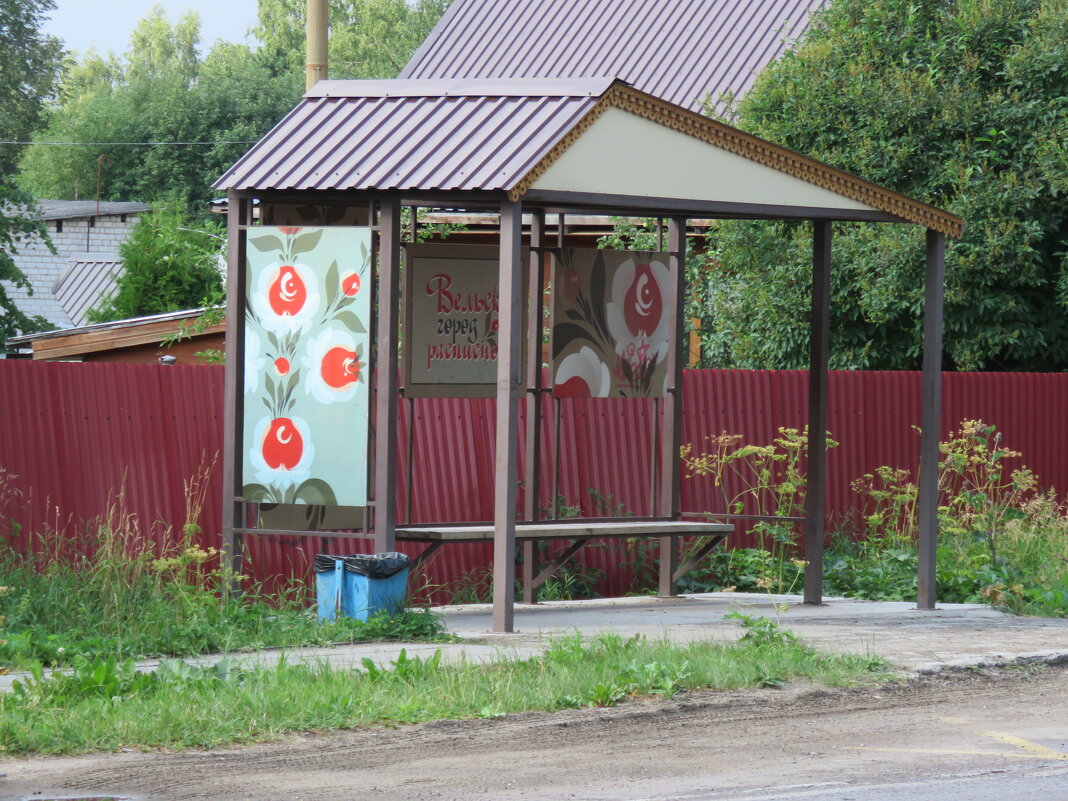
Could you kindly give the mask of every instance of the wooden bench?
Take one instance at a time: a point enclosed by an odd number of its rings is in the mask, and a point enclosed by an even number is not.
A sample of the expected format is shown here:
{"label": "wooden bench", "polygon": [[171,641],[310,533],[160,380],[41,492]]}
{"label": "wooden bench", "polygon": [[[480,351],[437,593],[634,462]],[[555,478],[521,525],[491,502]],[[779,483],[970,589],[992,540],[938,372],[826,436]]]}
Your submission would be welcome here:
{"label": "wooden bench", "polygon": [[[596,538],[673,538],[676,543],[683,536],[708,538],[686,560],[672,569],[666,587],[663,570],[660,591],[662,595],[674,595],[677,582],[714,548],[721,543],[734,528],[733,524],[683,521],[679,520],[635,520],[621,521],[551,521],[516,524],[516,541],[571,540],[571,544],[534,576],[532,565],[527,567],[523,589],[523,603],[535,603],[537,589],[590,540]],[[430,526],[406,526],[395,529],[398,541],[426,542],[431,545],[414,560],[413,566],[419,565],[447,543],[493,541],[494,526],[486,524],[446,524]]]}

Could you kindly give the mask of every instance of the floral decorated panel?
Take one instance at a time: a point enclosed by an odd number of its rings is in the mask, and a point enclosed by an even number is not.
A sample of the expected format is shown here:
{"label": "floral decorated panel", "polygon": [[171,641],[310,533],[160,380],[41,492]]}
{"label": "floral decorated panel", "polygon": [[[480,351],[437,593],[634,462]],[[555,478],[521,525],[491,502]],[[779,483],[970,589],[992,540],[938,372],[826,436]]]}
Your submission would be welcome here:
{"label": "floral decorated panel", "polygon": [[368,477],[369,381],[367,374],[371,305],[370,228],[330,227],[255,227],[247,231],[247,286],[245,320],[243,499],[252,502],[355,506],[366,506]]}
{"label": "floral decorated panel", "polygon": [[671,305],[675,302],[667,253],[581,249],[564,249],[554,265],[552,346],[553,360],[553,395],[559,397],[662,397],[667,393],[667,356],[671,347]]}

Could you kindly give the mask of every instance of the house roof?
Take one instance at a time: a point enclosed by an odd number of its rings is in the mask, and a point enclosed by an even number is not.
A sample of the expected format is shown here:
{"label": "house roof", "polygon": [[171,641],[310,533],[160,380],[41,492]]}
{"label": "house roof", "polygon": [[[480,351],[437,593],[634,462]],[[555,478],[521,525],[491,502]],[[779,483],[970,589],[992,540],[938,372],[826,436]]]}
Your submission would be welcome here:
{"label": "house roof", "polygon": [[[526,195],[538,202],[581,202],[590,208],[638,208],[642,199],[649,199],[648,209],[685,211],[691,215],[753,216],[805,218],[818,208],[835,220],[892,219],[916,223],[958,237],[964,224],[958,217],[647,94],[611,78],[573,79],[323,81],[287,116],[215,183],[215,187],[241,190],[455,192],[505,193],[514,201]],[[629,198],[617,205],[608,196]]]}
{"label": "house roof", "polygon": [[[86,354],[158,343],[164,338],[173,335],[184,323],[196,320],[204,314],[207,309],[199,308],[159,314],[12,337],[7,340],[7,346],[14,348],[31,348],[35,359],[64,359],[82,357]],[[189,334],[195,336],[216,334],[225,331],[225,323],[219,322],[206,327],[203,331]]]}
{"label": "house roof", "polygon": [[122,260],[114,254],[97,254],[88,253],[77,255],[69,260],[67,266],[51,287],[51,292],[75,327],[86,325],[89,310],[98,305],[103,298],[112,294],[115,288],[117,279],[124,271]]}
{"label": "house roof", "polygon": [[701,111],[707,98],[720,114],[724,111],[721,95],[745,95],[762,69],[788,48],[808,27],[811,12],[822,7],[827,0],[646,0],[637,3],[614,0],[455,0],[401,73],[400,78],[464,78],[617,76],[643,91],[694,111]]}
{"label": "house roof", "polygon": [[135,202],[115,202],[88,200],[39,200],[40,213],[35,219],[47,220],[76,218],[100,216],[116,216],[126,214],[134,214],[151,210],[151,206],[145,203]]}

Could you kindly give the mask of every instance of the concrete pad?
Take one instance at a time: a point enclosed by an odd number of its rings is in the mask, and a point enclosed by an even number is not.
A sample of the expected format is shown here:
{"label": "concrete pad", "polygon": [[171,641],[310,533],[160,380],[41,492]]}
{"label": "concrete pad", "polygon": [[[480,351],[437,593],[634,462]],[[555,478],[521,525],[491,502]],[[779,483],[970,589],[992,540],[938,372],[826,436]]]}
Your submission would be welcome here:
{"label": "concrete pad", "polygon": [[978,604],[941,604],[934,610],[919,610],[912,602],[880,602],[828,597],[821,606],[804,605],[802,596],[740,593],[706,593],[669,598],[637,597],[515,605],[515,634],[492,633],[490,605],[443,607],[433,610],[443,616],[450,633],[493,643],[520,643],[532,647],[554,636],[576,632],[589,635],[610,631],[626,636],[666,637],[676,641],[737,639],[743,631],[739,621],[726,616],[731,613],[771,618],[817,648],[836,652],[880,656],[899,668],[928,673],[945,667],[1043,661],[1068,661],[1068,620],[1018,617]]}

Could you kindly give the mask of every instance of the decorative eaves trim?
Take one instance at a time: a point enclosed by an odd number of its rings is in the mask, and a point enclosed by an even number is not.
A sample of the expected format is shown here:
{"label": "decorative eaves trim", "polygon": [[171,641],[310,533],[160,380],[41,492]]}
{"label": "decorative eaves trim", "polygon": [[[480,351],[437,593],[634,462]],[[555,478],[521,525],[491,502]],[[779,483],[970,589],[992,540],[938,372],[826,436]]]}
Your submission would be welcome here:
{"label": "decorative eaves trim", "polygon": [[957,239],[963,235],[964,220],[946,211],[908,197],[714,120],[666,102],[617,81],[598,102],[507,194],[513,202],[518,200],[546,171],[609,108],[619,108],[733,153],[910,222],[915,223]]}

